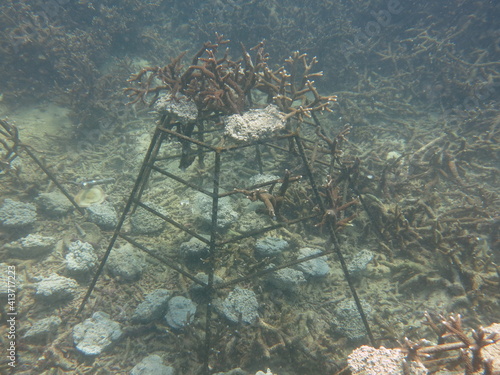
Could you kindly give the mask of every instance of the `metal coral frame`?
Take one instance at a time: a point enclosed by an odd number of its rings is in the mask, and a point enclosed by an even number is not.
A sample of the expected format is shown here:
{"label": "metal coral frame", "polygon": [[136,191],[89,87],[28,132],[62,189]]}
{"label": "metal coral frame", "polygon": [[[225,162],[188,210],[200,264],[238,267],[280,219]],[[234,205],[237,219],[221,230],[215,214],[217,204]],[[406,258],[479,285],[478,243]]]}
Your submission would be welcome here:
{"label": "metal coral frame", "polygon": [[[240,241],[244,239],[292,224],[299,223],[323,216],[326,210],[311,169],[303,143],[309,141],[299,136],[297,131],[287,131],[283,134],[273,136],[268,139],[236,144],[230,143],[226,145],[214,146],[204,141],[205,130],[201,125],[198,132],[189,131],[189,135],[182,134],[182,123],[169,124],[164,119],[156,128],[133,188],[104,255],[81,303],[77,315],[81,314],[103,270],[107,260],[118,238],[122,239],[204,288],[207,296],[205,300],[206,317],[203,365],[203,374],[209,375],[212,338],[211,320],[213,315],[213,297],[216,290],[261,277],[268,274],[312,259],[335,253],[339,261],[372,346],[375,342],[365,313],[347,268],[333,223],[326,223],[331,246],[326,251],[253,272],[247,275],[218,283],[214,283],[215,264],[220,246]],[[277,222],[258,230],[227,238],[218,229],[217,221],[220,199],[236,193],[237,191],[220,192],[222,154],[247,147],[254,147],[259,171],[262,172],[262,162],[259,148],[264,145],[295,155],[302,162],[306,180],[309,184],[321,212],[283,222]],[[209,254],[206,260],[208,267],[208,281],[204,282],[169,259],[163,257],[125,233],[122,229],[128,215],[134,212],[138,206],[162,219],[169,224],[205,243],[209,249]],[[152,171],[156,172],[185,186],[200,192],[212,199],[210,234],[208,239],[174,218],[157,211],[140,200]],[[156,165],[161,147],[167,139],[177,140],[183,145],[196,146],[197,150],[189,150],[203,163],[207,154],[214,154],[214,163],[212,175],[212,192]],[[276,145],[277,141],[288,141],[288,148]]]}

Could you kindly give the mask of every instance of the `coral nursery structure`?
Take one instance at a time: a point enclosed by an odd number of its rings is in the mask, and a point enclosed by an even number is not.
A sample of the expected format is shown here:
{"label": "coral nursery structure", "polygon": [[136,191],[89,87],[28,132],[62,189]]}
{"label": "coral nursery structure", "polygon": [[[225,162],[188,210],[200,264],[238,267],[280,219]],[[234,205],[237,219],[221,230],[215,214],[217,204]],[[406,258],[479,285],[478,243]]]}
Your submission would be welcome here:
{"label": "coral nursery structure", "polygon": [[[183,69],[182,64],[183,53],[163,67],[145,67],[128,81],[139,84],[139,88],[132,87],[125,89],[131,99],[131,103],[142,102],[154,103],[162,91],[169,91],[170,100],[189,100],[195,103],[200,116],[215,114],[242,114],[253,106],[257,90],[266,96],[266,104],[274,104],[284,113],[286,118],[294,116],[300,119],[311,116],[311,112],[330,110],[330,103],[336,101],[336,96],[321,96],[315,88],[313,78],[321,76],[323,72],[311,72],[312,67],[317,63],[316,58],[308,59],[306,54],[295,52],[286,61],[289,71],[282,67],[274,71],[270,69],[267,63],[269,56],[264,50],[264,41],[249,50],[241,43],[241,57],[232,61],[228,49],[223,56],[218,56],[218,49],[230,42],[218,34],[216,43],[206,42],[191,60],[191,64]],[[250,55],[253,50],[255,58]]]}
{"label": "coral nursery structure", "polygon": [[[16,268],[17,373],[170,373],[246,375],[268,370],[281,375],[353,373],[365,371],[365,359],[386,353],[401,374],[428,370],[437,374],[494,374],[497,370],[487,356],[499,345],[490,325],[500,322],[499,161],[500,122],[498,103],[500,38],[496,25],[500,12],[497,2],[368,0],[363,2],[291,0],[249,1],[231,0],[139,1],[129,0],[23,2],[7,0],[0,5],[0,195],[0,270]],[[362,347],[356,363],[346,369],[350,351]],[[0,373],[7,373],[9,364],[1,362]],[[3,333],[9,328],[5,319],[0,322]]]}

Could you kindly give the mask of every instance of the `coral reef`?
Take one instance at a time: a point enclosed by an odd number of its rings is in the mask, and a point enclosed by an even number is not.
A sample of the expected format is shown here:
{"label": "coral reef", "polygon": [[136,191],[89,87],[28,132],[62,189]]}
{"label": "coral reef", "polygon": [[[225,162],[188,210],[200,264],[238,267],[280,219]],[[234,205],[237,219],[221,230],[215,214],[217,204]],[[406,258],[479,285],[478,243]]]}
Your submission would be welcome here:
{"label": "coral reef", "polygon": [[[498,165],[500,133],[498,110],[499,55],[498,3],[473,1],[409,2],[378,0],[343,2],[299,0],[242,1],[238,0],[134,1],[69,2],[62,0],[25,3],[7,0],[0,5],[0,110],[11,119],[0,121],[0,186],[3,217],[23,213],[10,201],[29,204],[32,223],[16,230],[0,225],[2,268],[16,266],[20,335],[46,318],[59,317],[58,328],[40,329],[42,340],[19,340],[23,370],[31,373],[82,372],[130,373],[151,369],[203,374],[202,365],[214,373],[252,374],[268,367],[284,374],[332,374],[341,370],[356,338],[367,337],[334,250],[341,247],[356,291],[371,308],[368,319],[376,344],[399,351],[397,358],[417,362],[437,373],[495,373],[496,363],[489,353],[500,344],[486,325],[500,320],[499,215]],[[98,281],[82,315],[103,311],[125,331],[119,340],[92,360],[83,360],[71,337],[80,300],[73,298],[87,287],[68,278],[65,257],[72,243],[89,243],[100,258],[132,188],[153,130],[152,117],[159,115],[160,126],[195,140],[190,148],[169,133],[139,197],[151,211],[138,204],[135,224],[128,215],[118,239],[148,253],[148,261],[125,249],[114,267],[111,261],[123,248],[113,249],[108,270]],[[106,188],[107,205],[79,211],[51,200],[58,179],[74,197],[82,180],[115,178]],[[238,141],[242,128],[230,126],[230,121],[270,106],[280,112],[278,124],[286,129],[254,139],[250,130]],[[211,292],[223,301],[238,287],[253,294],[251,324],[243,324],[244,300],[232,310],[231,320],[215,309],[203,309]],[[49,100],[68,107],[73,124],[69,137],[55,123],[56,134],[47,132],[42,115]],[[39,234],[56,239],[42,257],[11,256],[23,241]],[[199,308],[180,310],[173,329],[164,319],[170,296],[192,298]],[[212,241],[224,240],[222,246],[211,247],[214,174],[220,173],[219,225]],[[331,272],[306,278],[300,267],[323,259]],[[156,230],[133,230],[149,218],[162,219]],[[124,84],[131,102],[153,104],[155,113],[140,105],[125,106]],[[298,258],[303,248],[324,250],[305,259]],[[224,165],[218,172],[211,151],[219,152]],[[36,152],[48,167],[43,171],[31,156]],[[335,326],[345,307],[349,320]],[[431,317],[424,325],[418,321],[426,309]],[[141,311],[151,312],[146,321],[136,318]],[[300,134],[300,142],[290,143],[289,134]],[[297,157],[303,147],[308,163]],[[436,343],[423,339],[436,332]],[[204,43],[217,31],[215,43]],[[55,171],[56,181],[44,171]],[[328,236],[332,228],[339,241]],[[233,145],[251,145],[236,150]]]}
{"label": "coral reef", "polygon": [[[237,114],[242,115],[251,108],[255,89],[265,95],[267,104],[275,104],[285,115],[284,120],[293,116],[301,120],[305,117],[310,117],[312,112],[329,111],[331,102],[336,102],[336,96],[321,96],[315,87],[312,78],[322,76],[322,72],[310,71],[317,62],[316,58],[308,59],[307,54],[294,53],[286,60],[290,73],[283,67],[273,71],[267,64],[269,57],[264,50],[264,41],[247,51],[245,46],[241,44],[241,57],[237,60],[232,60],[227,50],[223,57],[218,57],[218,49],[230,42],[220,34],[216,34],[216,43],[206,42],[192,58],[191,63],[187,68],[182,68],[181,63],[185,53],[180,54],[164,67],[146,67],[130,78],[129,82],[136,83],[140,88],[131,87],[124,89],[131,99],[131,104],[139,102],[151,104],[156,102],[162,92],[168,91],[170,100],[176,100],[176,95],[180,93],[182,100],[186,99],[195,103],[198,110],[198,117],[202,118],[214,114]],[[308,100],[308,94],[312,95],[312,100]],[[253,59],[249,52],[255,53]]]}

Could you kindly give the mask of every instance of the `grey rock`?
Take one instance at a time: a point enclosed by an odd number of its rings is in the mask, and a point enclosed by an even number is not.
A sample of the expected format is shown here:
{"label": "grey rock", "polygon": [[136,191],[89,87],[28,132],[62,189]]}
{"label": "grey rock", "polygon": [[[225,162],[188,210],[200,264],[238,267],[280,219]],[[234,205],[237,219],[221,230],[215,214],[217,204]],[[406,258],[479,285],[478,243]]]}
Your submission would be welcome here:
{"label": "grey rock", "polygon": [[123,281],[129,282],[138,280],[141,276],[145,265],[144,254],[134,249],[131,244],[127,243],[121,247],[112,251],[106,264],[107,269],[112,276],[118,277]]}
{"label": "grey rock", "polygon": [[177,93],[174,100],[170,92],[159,97],[155,103],[154,107],[158,112],[162,113],[167,112],[177,117],[181,121],[187,122],[197,120],[198,116],[198,110],[196,104],[185,96]]}
{"label": "grey rock", "polygon": [[165,289],[157,289],[145,296],[144,301],[139,304],[135,310],[131,319],[135,323],[148,323],[158,319],[164,314],[167,308],[168,301],[171,294],[169,290]]}
{"label": "grey rock", "polygon": [[196,310],[196,305],[189,299],[182,296],[177,296],[170,299],[168,303],[168,310],[165,316],[166,321],[169,326],[175,329],[180,329],[193,321]]}
{"label": "grey rock", "polygon": [[287,250],[289,246],[288,242],[282,239],[275,237],[269,236],[261,239],[257,240],[255,247],[255,251],[257,256],[262,257],[271,257],[276,256]]}
{"label": "grey rock", "polygon": [[264,209],[263,203],[259,201],[253,202],[249,201],[242,201],[247,205],[242,211],[242,213],[238,219],[237,224],[237,231],[243,233],[257,231],[269,225],[270,216],[266,214],[258,213],[256,212]]}
{"label": "grey rock", "polygon": [[63,215],[71,211],[74,207],[67,197],[59,191],[56,191],[48,193],[42,193],[37,197],[36,202],[43,211],[49,215],[58,217]]}
{"label": "grey rock", "polygon": [[[309,277],[323,277],[329,274],[330,270],[327,260],[326,255],[321,257],[316,258],[297,264],[296,267],[306,275]],[[313,255],[323,252],[319,249],[316,249],[306,247],[299,249],[299,259]]]}
{"label": "grey rock", "polygon": [[[203,272],[198,272],[195,276],[197,279],[208,284],[209,278],[207,274]],[[197,283],[193,282],[190,287],[190,291],[204,290],[203,286]],[[220,276],[216,275],[214,275],[213,284],[218,284],[223,282],[223,280]]]}
{"label": "grey rock", "polygon": [[0,223],[5,227],[14,229],[18,228],[22,228],[31,225],[35,223],[37,218],[36,210],[36,206],[31,203],[25,203],[17,201],[7,198],[0,207]]}
{"label": "grey rock", "polygon": [[30,234],[25,237],[18,240],[5,245],[5,248],[9,250],[9,254],[15,258],[33,258],[47,253],[54,249],[54,247],[57,242],[55,238],[48,236],[44,236],[37,234]]}
{"label": "grey rock", "polygon": [[189,241],[181,243],[179,250],[180,254],[184,259],[188,260],[197,260],[206,257],[209,251],[208,245],[200,240],[194,237],[192,237]]}
{"label": "grey rock", "polygon": [[23,338],[29,341],[41,341],[46,340],[49,335],[54,336],[62,322],[61,318],[57,316],[50,316],[50,317],[36,321],[33,324],[29,329],[23,336]]}
{"label": "grey rock", "polygon": [[130,375],[174,375],[175,371],[173,367],[164,365],[162,360],[160,356],[156,355],[150,355],[146,357],[131,370]]}
{"label": "grey rock", "polygon": [[239,322],[241,316],[241,321],[250,324],[254,323],[258,317],[258,309],[259,305],[257,300],[256,295],[253,291],[246,289],[237,287],[232,291],[231,291],[227,297],[222,303],[221,313],[229,320],[235,323]]}
{"label": "grey rock", "polygon": [[[136,211],[132,214],[130,219],[132,232],[135,234],[151,234],[156,233],[162,231],[165,227],[165,221],[159,217],[143,208],[144,207],[138,207]],[[160,207],[150,202],[144,202],[144,204],[156,211],[166,216],[166,211]]]}
{"label": "grey rock", "polygon": [[85,355],[92,356],[98,355],[108,348],[117,341],[119,340],[123,333],[119,323],[111,320],[109,315],[103,312],[98,311],[93,314],[92,317],[87,319],[73,328],[73,338],[76,348]]}
{"label": "grey rock", "polygon": [[285,268],[274,272],[269,275],[267,281],[276,288],[286,292],[297,292],[300,286],[301,285],[306,283],[305,277],[302,271],[297,270],[289,268]]}
{"label": "grey rock", "polygon": [[[205,301],[208,296],[206,292],[205,287],[197,283],[193,282],[189,288],[190,295],[196,302],[200,302]],[[199,272],[194,276],[199,280],[208,284],[208,279],[209,279],[208,275],[202,272]],[[222,278],[214,274],[213,284],[219,284],[223,282]]]}
{"label": "grey rock", "polygon": [[[333,328],[338,333],[348,338],[350,341],[355,342],[362,340],[366,336],[366,331],[357,307],[355,301],[351,300],[342,300],[334,310],[335,317],[332,321]],[[372,307],[366,302],[361,300],[361,304],[368,319],[370,319],[372,311]]]}
{"label": "grey rock", "polygon": [[368,264],[374,259],[374,254],[371,250],[363,249],[352,257],[352,258],[348,263],[347,267],[350,274],[354,277],[358,277],[362,275],[366,271]]}
{"label": "grey rock", "polygon": [[68,252],[65,258],[67,272],[71,274],[78,277],[89,275],[90,271],[92,271],[97,264],[98,259],[93,246],[89,243],[78,240],[71,243],[68,248]]}
{"label": "grey rock", "polygon": [[101,228],[105,230],[113,230],[118,223],[117,213],[113,206],[109,202],[105,201],[100,204],[95,204],[90,206],[86,208],[89,214],[89,220],[97,225]]}
{"label": "grey rock", "polygon": [[39,298],[45,300],[49,302],[54,302],[74,298],[77,292],[78,285],[76,281],[70,278],[60,276],[56,274],[53,274],[48,277],[43,279],[37,283],[35,296]]}
{"label": "grey rock", "polygon": [[[205,226],[211,226],[212,216],[212,199],[206,195],[200,192],[194,196],[193,210],[193,214],[197,215]],[[229,198],[219,199],[217,223],[219,228],[226,229],[232,224],[238,220],[239,216],[237,212],[233,209]]]}

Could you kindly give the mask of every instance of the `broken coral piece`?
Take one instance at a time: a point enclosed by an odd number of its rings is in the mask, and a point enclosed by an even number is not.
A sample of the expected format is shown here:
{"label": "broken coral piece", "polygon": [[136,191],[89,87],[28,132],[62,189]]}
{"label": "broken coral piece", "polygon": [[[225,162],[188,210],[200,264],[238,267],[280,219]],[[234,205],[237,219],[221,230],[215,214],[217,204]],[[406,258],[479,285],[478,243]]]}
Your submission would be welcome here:
{"label": "broken coral piece", "polygon": [[105,201],[105,194],[103,190],[100,186],[94,186],[90,188],[85,188],[79,191],[74,198],[74,199],[78,206],[83,208],[88,207],[95,204],[99,204]]}

